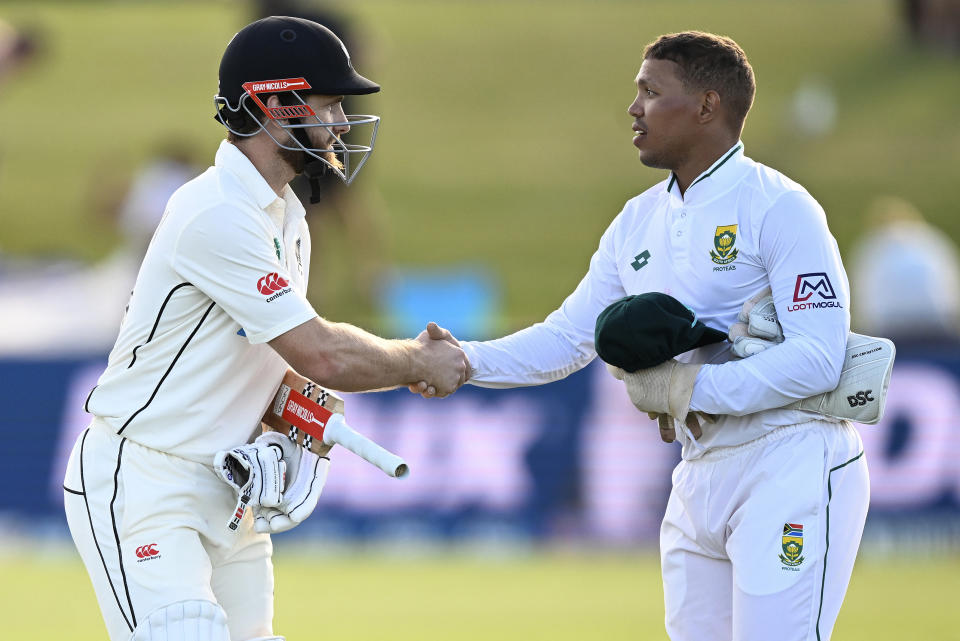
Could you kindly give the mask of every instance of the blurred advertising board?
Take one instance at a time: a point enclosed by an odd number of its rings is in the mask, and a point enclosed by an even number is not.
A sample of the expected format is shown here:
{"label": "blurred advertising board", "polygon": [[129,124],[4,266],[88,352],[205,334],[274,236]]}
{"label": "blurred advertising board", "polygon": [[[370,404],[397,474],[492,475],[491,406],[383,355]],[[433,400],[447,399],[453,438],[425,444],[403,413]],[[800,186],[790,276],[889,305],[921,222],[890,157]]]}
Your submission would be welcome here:
{"label": "blurred advertising board", "polygon": [[[382,393],[345,395],[350,424],[408,460],[412,473],[407,479],[392,479],[348,452],[334,450],[330,477],[317,511],[297,533],[346,540],[428,540],[469,539],[512,542],[571,538],[610,544],[655,543],[679,447],[661,443],[655,424],[633,408],[619,384],[596,363],[564,380],[546,386],[508,390],[488,390],[467,386],[448,399],[426,401],[403,390]],[[960,356],[960,352],[898,356],[884,420],[876,426],[860,426],[871,474],[872,492],[867,536],[892,544],[960,546]],[[26,523],[61,519],[62,475],[73,440],[89,421],[82,404],[105,364],[104,358],[65,360],[0,360],[4,463],[0,472],[6,492],[0,493],[0,519]]]}

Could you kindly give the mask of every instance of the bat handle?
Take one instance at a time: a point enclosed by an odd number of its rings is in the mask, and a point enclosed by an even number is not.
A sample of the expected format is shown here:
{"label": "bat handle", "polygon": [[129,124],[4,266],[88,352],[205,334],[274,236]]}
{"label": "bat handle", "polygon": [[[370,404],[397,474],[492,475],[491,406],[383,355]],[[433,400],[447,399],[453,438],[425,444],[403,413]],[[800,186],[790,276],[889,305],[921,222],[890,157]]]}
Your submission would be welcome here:
{"label": "bat handle", "polygon": [[402,478],[409,473],[409,467],[402,458],[390,452],[373,441],[352,429],[341,414],[333,414],[328,420],[323,432],[323,441],[328,445],[337,444],[352,452],[380,469],[392,477]]}

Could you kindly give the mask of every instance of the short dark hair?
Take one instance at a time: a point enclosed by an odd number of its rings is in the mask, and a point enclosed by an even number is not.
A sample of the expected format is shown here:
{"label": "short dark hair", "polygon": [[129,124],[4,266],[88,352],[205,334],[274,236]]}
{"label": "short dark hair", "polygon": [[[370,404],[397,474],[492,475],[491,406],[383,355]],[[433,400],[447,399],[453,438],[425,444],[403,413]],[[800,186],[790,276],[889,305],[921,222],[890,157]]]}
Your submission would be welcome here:
{"label": "short dark hair", "polygon": [[682,81],[687,89],[715,90],[729,107],[733,125],[741,129],[754,98],[756,88],[753,70],[744,52],[738,44],[730,38],[700,31],[689,31],[663,35],[647,46],[644,52],[644,59],[670,60],[682,69]]}
{"label": "short dark hair", "polygon": [[255,104],[250,104],[254,113],[260,112],[256,118],[242,108],[237,112],[233,112],[225,107],[221,107],[220,114],[224,119],[228,125],[227,140],[233,143],[239,142],[248,136],[236,135],[234,131],[240,134],[257,134],[262,127],[262,124],[266,117]]}

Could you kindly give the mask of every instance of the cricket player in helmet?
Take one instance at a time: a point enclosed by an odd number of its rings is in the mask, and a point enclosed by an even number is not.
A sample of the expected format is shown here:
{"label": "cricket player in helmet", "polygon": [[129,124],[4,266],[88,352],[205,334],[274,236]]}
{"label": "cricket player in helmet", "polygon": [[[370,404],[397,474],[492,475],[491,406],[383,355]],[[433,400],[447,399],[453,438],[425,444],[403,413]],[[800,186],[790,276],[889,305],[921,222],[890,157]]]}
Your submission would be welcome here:
{"label": "cricket player in helmet", "polygon": [[[379,86],[356,73],[341,41],[322,25],[297,18],[269,17],[246,26],[229,43],[221,67],[216,119],[229,130],[212,167],[174,192],[148,249],[107,367],[84,405],[93,418],[74,446],[64,481],[65,510],[71,534],[90,575],[111,641],[274,641],[272,546],[270,534],[296,525],[313,510],[326,477],[330,461],[274,432],[261,434],[260,421],[289,367],[327,388],[361,391],[427,382],[443,397],[463,384],[470,366],[447,332],[433,324],[413,340],[385,340],[350,325],[321,319],[306,298],[311,246],[304,208],[287,183],[299,172],[332,171],[349,183],[371,152],[379,118],[346,116],[339,103],[344,95],[376,92]],[[342,136],[358,125],[369,127],[369,143],[349,145]],[[287,518],[259,518],[264,511]]]}
{"label": "cricket player in helmet", "polygon": [[[299,173],[303,171],[310,177],[319,176],[325,171],[332,171],[347,183],[351,183],[373,150],[380,118],[372,115],[344,115],[339,101],[323,104],[315,96],[365,95],[380,91],[379,85],[356,73],[344,43],[326,27],[306,19],[269,17],[253,23],[234,36],[222,58],[220,68],[220,89],[214,100],[218,118],[236,138],[252,136],[264,130],[281,149],[295,153],[289,155]],[[341,136],[358,125],[369,129],[366,144],[346,143]],[[264,125],[265,118],[282,129],[282,135]],[[270,95],[277,96],[274,104],[266,104]]]}

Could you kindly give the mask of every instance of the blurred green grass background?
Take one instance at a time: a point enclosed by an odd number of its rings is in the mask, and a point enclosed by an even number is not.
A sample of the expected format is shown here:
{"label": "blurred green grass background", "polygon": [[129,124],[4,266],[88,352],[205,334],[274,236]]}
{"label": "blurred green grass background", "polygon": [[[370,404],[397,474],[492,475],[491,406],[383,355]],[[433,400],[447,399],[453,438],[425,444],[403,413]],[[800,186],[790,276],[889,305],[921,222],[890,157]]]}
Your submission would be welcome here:
{"label": "blurred green grass background", "polygon": [[[543,318],[578,283],[601,234],[626,200],[664,177],[637,162],[625,111],[635,94],[633,81],[645,44],[663,32],[695,28],[729,34],[745,48],[757,73],[759,91],[744,137],[748,154],[803,183],[824,206],[843,251],[868,224],[864,211],[876,195],[896,194],[914,202],[932,221],[960,239],[960,225],[952,190],[960,157],[960,126],[955,122],[960,93],[956,58],[909,45],[896,2],[875,0],[772,2],[764,0],[627,2],[526,0],[470,2],[369,0],[342,6],[369,45],[362,70],[385,89],[363,105],[384,118],[375,154],[355,186],[382,204],[383,261],[409,267],[442,267],[456,263],[487,265],[502,282],[504,315],[498,329],[506,331]],[[161,138],[175,132],[189,139],[207,165],[223,132],[211,117],[219,56],[231,35],[251,18],[247,4],[230,2],[31,2],[4,3],[0,15],[18,25],[34,25],[46,31],[47,51],[40,61],[0,90],[0,206],[2,251],[97,259],[118,242],[117,235],[96,211],[96,202],[143,161]],[[372,326],[379,324],[349,287],[350,247],[327,247],[315,258],[314,287],[324,289],[322,315]],[[791,98],[800,84],[813,78],[832,88],[838,102],[836,129],[821,138],[801,135],[790,113]]]}
{"label": "blurred green grass background", "polygon": [[[542,552],[530,555],[487,558],[458,555],[403,557],[363,554],[319,558],[287,549],[276,557],[276,596],[275,631],[293,641],[309,639],[388,639],[395,641],[450,639],[461,641],[548,639],[555,641],[665,639],[658,558],[651,554],[581,554]],[[960,560],[905,559],[895,560],[872,557],[859,560],[832,638],[843,641],[911,640],[946,641],[958,639],[954,607],[956,578],[960,573]],[[89,581],[77,556],[68,554],[0,558],[0,576],[17,578],[0,582],[0,610],[4,615],[4,638],[15,639],[90,641],[106,637]]]}
{"label": "blurred green grass background", "polygon": [[[730,34],[746,49],[760,85],[744,138],[749,155],[784,172],[806,186],[823,204],[843,251],[868,224],[864,212],[875,195],[894,194],[909,199],[956,240],[960,233],[953,192],[960,157],[958,60],[908,46],[895,2],[874,0],[782,2],[743,0],[713,2],[600,0],[572,2],[539,0],[466,2],[367,0],[344,6],[370,43],[362,71],[385,88],[364,105],[384,118],[375,154],[354,187],[381,204],[385,262],[417,267],[480,263],[494,271],[504,287],[502,331],[540,320],[570,292],[583,274],[600,235],[627,199],[663,178],[662,172],[646,169],[636,159],[625,111],[635,94],[633,81],[645,44],[662,32],[696,28]],[[219,56],[232,34],[249,20],[246,4],[230,2],[28,2],[4,2],[0,17],[44,30],[46,51],[27,71],[0,88],[0,251],[98,260],[120,241],[117,233],[97,211],[105,192],[116,189],[167,135],[186,136],[207,164],[224,132],[211,118]],[[291,638],[489,639],[663,639],[661,590],[657,562],[651,555],[538,554],[498,561],[443,556],[408,559],[351,556],[321,559],[282,553],[277,562],[277,631]],[[868,558],[858,563],[834,639],[958,639],[953,608],[960,561]],[[0,600],[7,639],[102,639],[102,624],[83,568],[72,552],[64,556],[0,558]],[[334,248],[315,258],[327,316],[375,327],[379,322],[348,288],[349,248]],[[821,138],[801,135],[790,115],[790,99],[802,80],[818,78],[835,90],[839,109],[835,131]]]}

